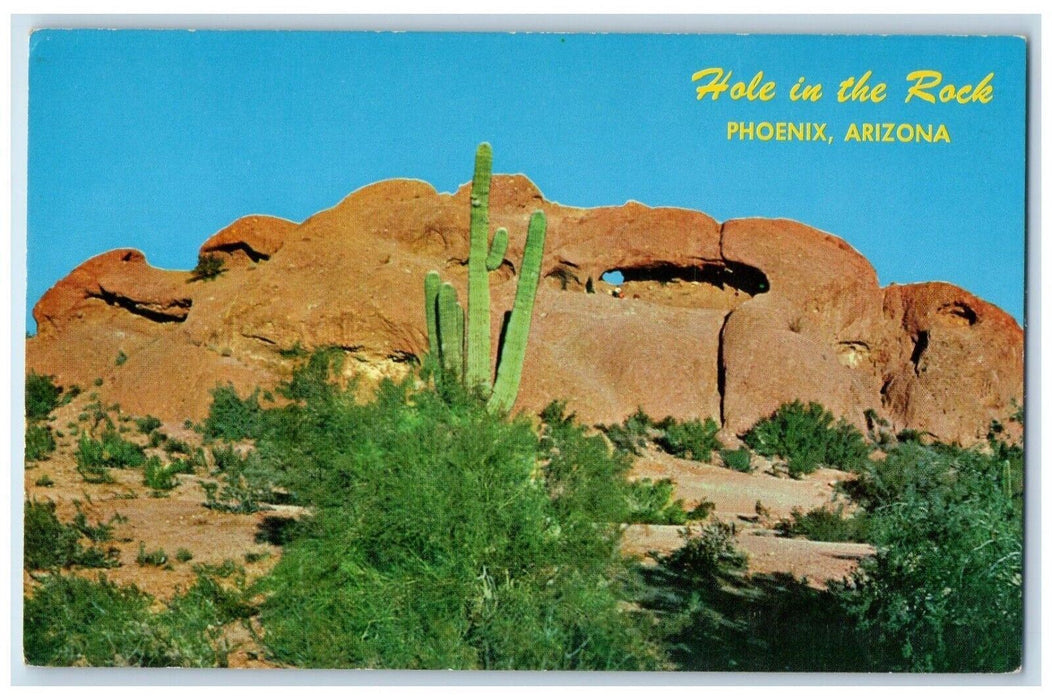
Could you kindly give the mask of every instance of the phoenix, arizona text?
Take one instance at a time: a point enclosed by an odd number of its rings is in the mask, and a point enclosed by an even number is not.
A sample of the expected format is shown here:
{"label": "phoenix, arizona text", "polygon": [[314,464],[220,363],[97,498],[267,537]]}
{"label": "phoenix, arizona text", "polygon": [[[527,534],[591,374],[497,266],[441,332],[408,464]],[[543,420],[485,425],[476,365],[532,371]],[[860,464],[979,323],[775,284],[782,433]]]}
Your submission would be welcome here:
{"label": "phoenix, arizona text", "polygon": [[[938,70],[920,69],[906,74],[902,101],[907,104],[913,101],[935,104],[989,104],[994,98],[994,73],[990,72],[976,80],[961,80],[946,76]],[[697,84],[696,90],[697,100],[717,101],[724,97],[732,101],[771,102],[779,96],[779,87],[776,81],[767,79],[761,69],[746,80],[736,80],[733,71],[718,67],[709,67],[694,73],[691,80]],[[886,122],[875,119],[870,122],[852,122],[838,134],[846,142],[893,143],[905,142],[922,143],[951,143],[950,130],[942,123]],[[727,140],[754,141],[805,141],[833,143],[836,137],[826,122],[755,121],[728,121],[726,131]],[[872,69],[859,74],[845,77],[829,92],[837,103],[864,103],[879,104],[894,98],[886,81],[875,79]],[[810,81],[802,75],[787,91],[790,102],[820,102],[827,96],[827,89],[823,83]]]}

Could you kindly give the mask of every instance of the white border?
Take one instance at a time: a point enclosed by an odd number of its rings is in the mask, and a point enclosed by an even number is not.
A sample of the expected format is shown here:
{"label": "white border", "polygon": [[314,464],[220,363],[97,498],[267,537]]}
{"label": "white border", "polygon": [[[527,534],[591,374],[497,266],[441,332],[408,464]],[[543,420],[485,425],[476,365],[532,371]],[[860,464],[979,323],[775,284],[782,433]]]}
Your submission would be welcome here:
{"label": "white border", "polygon": [[[643,674],[438,672],[149,670],[139,669],[32,669],[21,665],[21,568],[13,565],[21,556],[21,513],[22,471],[12,468],[10,482],[0,479],[0,500],[10,508],[9,528],[3,533],[12,556],[5,561],[0,576],[11,604],[3,610],[11,635],[0,635],[0,655],[5,681],[19,685],[241,685],[268,686],[305,685],[448,686],[529,685],[592,686],[789,685],[942,686],[1039,685],[1042,648],[1038,619],[1046,623],[1048,615],[1040,606],[1041,513],[1034,498],[1040,491],[1041,435],[1046,431],[1040,408],[1040,340],[1048,340],[1040,323],[1041,295],[1040,194],[1041,80],[1041,17],[994,15],[551,15],[537,15],[537,11],[578,11],[594,3],[537,1],[530,3],[504,2],[500,8],[532,13],[512,15],[214,15],[63,15],[31,14],[11,16],[11,53],[3,52],[11,74],[10,110],[4,110],[4,119],[10,118],[10,188],[5,188],[0,205],[9,204],[11,253],[5,262],[11,303],[0,303],[0,325],[11,353],[0,376],[11,402],[0,409],[0,420],[13,465],[22,464],[25,309],[26,156],[28,36],[32,28],[61,27],[470,31],[599,31],[677,33],[1013,34],[1029,37],[1028,230],[1026,321],[1027,335],[1027,490],[1028,494],[1025,601],[1028,614],[1023,673],[1017,676],[706,673]],[[141,12],[141,2],[56,2],[46,7],[49,12]],[[217,11],[243,10],[245,3],[200,2],[180,3],[181,9]],[[933,3],[873,2],[873,8],[929,12]],[[684,11],[686,3],[654,0],[646,5],[647,11]],[[342,11],[342,3],[298,2],[300,12],[321,6],[321,12]],[[393,13],[421,11],[420,4],[396,0],[384,8]],[[1037,3],[1005,2],[998,6],[999,11],[1033,10]],[[771,2],[742,2],[737,6],[748,12],[774,7]],[[814,3],[819,11],[844,8],[842,3]],[[259,3],[254,10],[282,9],[277,3]],[[464,11],[464,3],[443,3],[443,8]],[[469,12],[493,8],[467,3]],[[936,3],[941,11],[960,3]],[[959,686],[954,692],[983,692]],[[616,2],[603,11],[618,11]]]}

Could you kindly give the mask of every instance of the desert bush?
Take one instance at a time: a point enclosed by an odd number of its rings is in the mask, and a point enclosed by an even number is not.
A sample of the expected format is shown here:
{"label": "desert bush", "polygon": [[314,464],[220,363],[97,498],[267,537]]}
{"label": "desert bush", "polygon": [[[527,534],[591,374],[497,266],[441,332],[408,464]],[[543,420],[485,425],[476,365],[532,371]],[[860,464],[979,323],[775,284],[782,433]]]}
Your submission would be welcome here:
{"label": "desert bush", "polygon": [[269,652],[281,662],[305,667],[635,669],[656,667],[659,658],[634,616],[619,608],[627,569],[618,551],[618,524],[626,502],[617,480],[622,481],[627,462],[611,455],[603,439],[565,420],[544,426],[544,446],[527,420],[508,420],[491,415],[482,403],[464,393],[412,392],[409,384],[383,383],[372,403],[360,404],[340,387],[309,386],[322,381],[320,372],[302,379],[295,393],[305,399],[261,412],[255,452],[263,464],[273,465],[292,501],[311,507],[263,587],[270,594],[260,613]]}
{"label": "desert bush", "polygon": [[607,436],[616,449],[630,455],[637,456],[641,454],[650,436],[650,430],[653,425],[652,420],[640,406],[636,412],[629,416],[620,424],[598,426]]}
{"label": "desert bush", "polygon": [[[88,525],[82,513],[78,513],[79,519],[72,525],[62,523],[57,517],[55,503],[47,501],[26,500],[24,507],[24,567],[29,571],[73,566],[93,568],[104,568],[118,565],[118,551],[114,548],[102,549],[96,545],[111,538],[112,530],[100,525],[95,526],[94,530]],[[81,542],[81,537],[88,533],[93,544],[86,548]]]}
{"label": "desert bush", "polygon": [[227,587],[212,577],[200,575],[187,591],[177,593],[163,610],[157,611],[157,600],[132,585],[120,586],[102,577],[95,581],[57,574],[49,576],[25,599],[23,636],[25,657],[28,664],[46,666],[226,667],[230,646],[221,635],[223,626],[237,619],[244,619],[255,613],[242,579]]}
{"label": "desert bush", "polygon": [[198,263],[193,270],[188,281],[192,282],[197,281],[209,281],[213,280],[226,271],[222,259],[218,256],[211,254],[203,254],[198,257]]}
{"label": "desert bush", "polygon": [[212,392],[212,402],[209,415],[200,428],[206,438],[233,441],[256,437],[259,431],[261,409],[258,398],[259,390],[254,392],[244,399],[241,399],[232,385],[216,387]]}
{"label": "desert bush", "polygon": [[136,563],[140,566],[165,566],[168,562],[168,555],[162,548],[151,551],[147,551],[144,542],[140,542],[138,552],[136,558]]}
{"label": "desert bush", "polygon": [[867,542],[867,517],[864,511],[845,517],[843,504],[834,510],[826,507],[815,508],[805,513],[799,508],[792,509],[790,518],[779,521],[774,527],[785,537],[801,536],[814,541],[837,542]]}
{"label": "desert bush", "polygon": [[1023,557],[1022,495],[1013,488],[1022,474],[1022,449],[1006,445],[966,449],[942,445],[925,446],[909,441],[890,450],[885,459],[871,463],[849,490],[866,511],[868,538],[879,550],[840,591],[843,603],[862,629],[877,637],[874,667],[894,670],[948,672],[1011,671],[1021,664],[1023,612],[1022,597]]}
{"label": "desert bush", "polygon": [[722,446],[716,437],[720,426],[711,418],[707,418],[704,422],[694,419],[680,422],[670,416],[655,424],[660,433],[655,439],[655,443],[664,451],[674,456],[695,461],[706,462],[710,460],[712,452]]}
{"label": "desert bush", "polygon": [[25,436],[24,457],[26,462],[40,461],[47,458],[55,449],[56,445],[51,428],[46,425],[30,423],[26,424]]}
{"label": "desert bush", "polygon": [[752,473],[755,469],[751,462],[751,452],[746,448],[741,448],[734,450],[724,449],[719,452],[723,465],[728,468],[738,472],[747,473]]}
{"label": "desert bush", "polygon": [[685,524],[689,516],[684,509],[682,500],[672,498],[674,485],[671,479],[662,479],[655,482],[647,477],[630,483],[627,493],[629,506],[629,513],[627,522],[634,523],[680,525]]}
{"label": "desert bush", "polygon": [[157,456],[152,456],[145,463],[143,467],[143,485],[158,491],[169,491],[179,484],[176,474],[185,471],[185,465],[181,462],[176,462],[165,466]]}
{"label": "desert bush", "polygon": [[46,420],[51,412],[60,405],[60,401],[62,394],[62,388],[56,385],[52,376],[40,375],[34,371],[30,371],[25,380],[25,398],[26,418],[31,421]]}
{"label": "desert bush", "polygon": [[200,482],[206,493],[206,507],[217,511],[246,514],[259,511],[265,502],[272,502],[281,477],[280,473],[276,470],[255,451],[249,452],[242,459],[232,449],[228,452],[219,452],[222,457],[217,457],[214,449],[213,454],[216,461],[218,482]]}
{"label": "desert bush", "polygon": [[871,449],[860,432],[841,418],[836,423],[831,413],[818,404],[813,402],[805,406],[798,400],[779,408],[773,415],[758,422],[744,437],[745,443],[760,455],[785,459],[790,476],[796,477],[813,472],[822,465],[857,472],[864,467]]}
{"label": "desert bush", "polygon": [[684,544],[678,549],[660,559],[662,566],[677,576],[696,585],[708,585],[724,574],[743,569],[747,561],[746,555],[738,549],[735,542],[733,525],[717,521],[701,527],[698,531],[688,528],[683,531]]}
{"label": "desert bush", "polygon": [[148,415],[143,417],[137,418],[134,421],[139,432],[145,435],[148,435],[162,426],[162,421],[154,416]]}

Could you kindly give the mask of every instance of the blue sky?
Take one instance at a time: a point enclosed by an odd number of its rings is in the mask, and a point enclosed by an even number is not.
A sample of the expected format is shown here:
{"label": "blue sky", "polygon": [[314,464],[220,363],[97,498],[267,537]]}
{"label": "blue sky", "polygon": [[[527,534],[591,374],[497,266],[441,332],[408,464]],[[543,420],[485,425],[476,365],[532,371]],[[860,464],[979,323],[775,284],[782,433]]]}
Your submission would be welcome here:
{"label": "blue sky", "polygon": [[[300,221],[370,182],[393,177],[420,178],[447,192],[469,179],[475,145],[488,140],[494,147],[496,172],[526,173],[549,199],[577,207],[620,204],[628,200],[702,210],[720,220],[750,216],[792,218],[841,236],[873,262],[882,284],[942,280],[960,285],[1023,319],[1025,149],[1025,43],[1009,37],[855,37],[813,36],[474,34],[45,30],[31,37],[28,204],[28,311],[47,289],[86,258],[116,247],[139,247],[156,267],[190,269],[202,240],[244,214],[269,214]],[[993,99],[985,104],[905,102],[908,72],[938,69],[947,83],[974,84],[993,71]],[[778,86],[769,102],[729,99],[697,101],[691,75],[710,66],[733,71],[732,83],[761,71]],[[727,141],[728,121],[824,122],[835,143]],[[946,124],[952,143],[846,143],[842,138],[851,122]],[[868,71],[887,84],[887,98],[880,104],[836,102],[839,81]],[[825,86],[819,102],[790,102],[789,89],[801,76]]]}

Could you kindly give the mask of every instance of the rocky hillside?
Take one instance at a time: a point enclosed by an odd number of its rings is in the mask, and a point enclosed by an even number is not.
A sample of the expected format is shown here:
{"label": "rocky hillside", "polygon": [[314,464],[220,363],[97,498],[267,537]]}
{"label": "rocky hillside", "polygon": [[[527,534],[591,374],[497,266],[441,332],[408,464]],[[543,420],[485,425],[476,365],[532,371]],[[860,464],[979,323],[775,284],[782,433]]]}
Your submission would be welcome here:
{"label": "rocky hillside", "polygon": [[[491,225],[508,227],[511,242],[501,269],[491,274],[494,344],[515,292],[514,276],[531,211],[542,208],[548,217],[548,238],[518,408],[532,411],[559,397],[585,422],[617,422],[640,406],[652,416],[717,417],[726,435],[742,433],[787,400],[817,401],[863,428],[870,408],[897,430],[911,428],[966,445],[985,435],[991,419],[1005,420],[1023,396],[1023,331],[1007,313],[950,283],[881,286],[869,261],[837,237],[788,220],[742,219],[720,223],[699,212],[634,204],[587,209],[552,204],[523,176],[494,176],[490,204]],[[392,180],[365,187],[300,224],[261,215],[242,218],[205,241],[200,250],[223,258],[226,270],[214,280],[192,280],[191,273],[155,269],[138,250],[114,250],[87,261],[45,294],[33,309],[39,333],[27,341],[27,368],[85,388],[102,379],[107,400],[119,402],[126,411],[174,420],[203,417],[216,384],[230,382],[243,392],[282,380],[302,350],[335,345],[346,351],[345,371],[364,375],[367,384],[383,376],[400,376],[427,351],[422,279],[435,268],[465,296],[470,188],[444,195],[420,181]],[[599,278],[614,269],[626,277],[619,296]]]}

